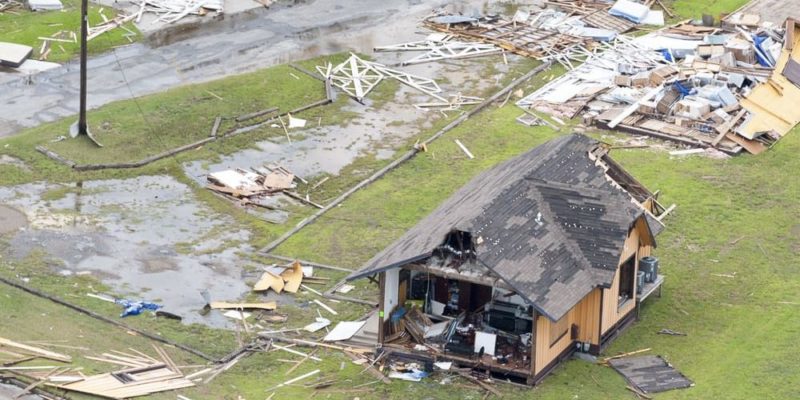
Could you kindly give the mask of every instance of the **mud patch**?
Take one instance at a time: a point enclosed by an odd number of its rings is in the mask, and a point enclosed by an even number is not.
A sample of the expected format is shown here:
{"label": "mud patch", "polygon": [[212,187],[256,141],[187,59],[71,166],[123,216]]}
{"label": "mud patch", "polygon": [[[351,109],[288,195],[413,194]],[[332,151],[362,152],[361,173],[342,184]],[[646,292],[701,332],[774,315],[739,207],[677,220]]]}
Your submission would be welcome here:
{"label": "mud patch", "polygon": [[[200,292],[207,290],[215,300],[237,300],[250,291],[242,275],[254,263],[242,256],[256,251],[248,244],[252,233],[237,227],[233,231],[226,227],[237,226],[232,217],[218,214],[197,200],[188,186],[169,176],[144,176],[121,180],[85,181],[81,191],[68,192],[61,198],[53,200],[42,199],[45,194],[63,186],[41,182],[9,187],[0,187],[0,202],[13,206],[0,208],[14,210],[16,217],[30,223],[27,229],[17,231],[8,241],[7,255],[14,259],[21,259],[35,252],[42,252],[54,273],[68,276],[90,274],[110,286],[116,295],[137,299],[154,300],[164,304],[167,310],[182,315],[185,322],[227,327],[230,323],[216,312],[203,317],[197,313],[206,304]],[[11,225],[3,223],[3,229]]]}
{"label": "mud patch", "polygon": [[178,267],[172,259],[168,258],[155,258],[153,259],[147,259],[143,261],[143,268],[142,272],[147,273],[154,273],[168,271],[174,271],[178,269]]}
{"label": "mud patch", "polygon": [[23,161],[17,158],[4,154],[0,155],[0,165],[8,165],[16,167],[26,172],[30,172],[30,167]]}
{"label": "mud patch", "polygon": [[0,204],[0,235],[16,231],[21,228],[25,227],[29,224],[25,214],[11,207]]}

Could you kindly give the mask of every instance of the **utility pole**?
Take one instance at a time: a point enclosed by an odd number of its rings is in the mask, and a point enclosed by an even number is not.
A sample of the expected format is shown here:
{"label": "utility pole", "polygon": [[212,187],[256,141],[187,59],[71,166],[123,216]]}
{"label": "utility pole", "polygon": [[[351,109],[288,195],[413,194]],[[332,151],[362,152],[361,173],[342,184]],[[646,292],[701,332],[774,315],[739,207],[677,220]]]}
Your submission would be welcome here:
{"label": "utility pole", "polygon": [[88,135],[86,116],[87,86],[87,48],[88,26],[88,0],[82,0],[81,9],[81,43],[80,66],[80,111],[78,125],[78,135]]}
{"label": "utility pole", "polygon": [[87,101],[87,52],[88,30],[89,25],[88,20],[88,0],[81,0],[81,35],[80,40],[81,47],[80,56],[80,100],[79,119],[76,124],[73,124],[70,129],[70,136],[77,137],[82,135],[87,137],[98,146],[103,147],[100,143],[96,141],[89,131],[86,117]]}

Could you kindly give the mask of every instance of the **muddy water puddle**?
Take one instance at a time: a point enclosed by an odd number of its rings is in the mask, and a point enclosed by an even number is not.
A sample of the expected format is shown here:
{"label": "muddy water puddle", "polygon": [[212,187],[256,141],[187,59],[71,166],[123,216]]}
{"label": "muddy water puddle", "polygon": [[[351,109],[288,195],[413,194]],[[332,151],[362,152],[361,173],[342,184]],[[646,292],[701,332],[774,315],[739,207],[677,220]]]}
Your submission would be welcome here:
{"label": "muddy water puddle", "polygon": [[[0,188],[0,215],[7,215],[1,210],[16,209],[29,224],[5,235],[12,258],[20,259],[34,252],[42,252],[57,265],[52,268],[62,275],[91,274],[111,286],[118,295],[155,301],[165,305],[165,310],[182,315],[187,323],[198,322],[216,326],[226,326],[226,321],[216,312],[204,317],[197,313],[205,303],[200,291],[207,290],[215,300],[236,300],[249,291],[243,280],[243,272],[250,263],[244,256],[254,250],[248,243],[251,233],[238,227],[233,218],[215,213],[195,199],[189,187],[171,177],[157,176],[145,176],[132,179],[83,182],[82,188],[71,186],[67,192],[62,185],[39,183]],[[53,193],[61,193],[62,197],[54,198]]]}
{"label": "muddy water puddle", "polygon": [[[307,128],[290,130],[290,135],[296,136],[291,142],[283,136],[281,128],[275,125],[276,136],[270,139],[254,143],[253,147],[220,157],[218,162],[197,161],[186,163],[184,169],[186,174],[201,185],[206,184],[206,176],[211,172],[235,168],[247,169],[273,163],[280,164],[300,176],[310,180],[321,174],[337,175],[359,157],[372,156],[378,159],[392,159],[414,138],[426,139],[434,123],[446,115],[435,109],[423,110],[416,108],[414,104],[439,101],[415,89],[401,84],[390,100],[377,106],[368,94],[363,105],[353,101],[344,107],[343,112],[355,112],[357,116],[343,125],[334,126],[324,125],[324,121],[309,120]],[[498,55],[495,59],[497,64],[476,59],[447,63],[428,63],[399,68],[405,71],[419,76],[435,78],[439,82],[443,97],[458,94],[474,96],[495,85],[509,68]],[[414,53],[374,53],[377,62],[393,65],[411,57]],[[257,211],[261,216],[272,221],[282,221],[286,219],[286,213]],[[447,111],[447,116],[453,117],[462,111]],[[281,207],[282,198],[276,195],[275,205]],[[337,96],[347,96],[338,91]]]}

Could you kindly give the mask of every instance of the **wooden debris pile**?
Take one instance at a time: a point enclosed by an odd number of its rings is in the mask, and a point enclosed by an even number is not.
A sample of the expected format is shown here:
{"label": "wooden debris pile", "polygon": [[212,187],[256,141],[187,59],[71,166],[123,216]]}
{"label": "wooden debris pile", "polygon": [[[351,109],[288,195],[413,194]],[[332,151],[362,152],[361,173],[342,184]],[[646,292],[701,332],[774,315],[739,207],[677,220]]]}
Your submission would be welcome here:
{"label": "wooden debris pile", "polygon": [[493,44],[507,51],[524,56],[542,60],[546,60],[556,54],[565,52],[568,48],[582,46],[592,48],[593,44],[591,39],[579,37],[549,29],[541,24],[534,26],[527,22],[527,18],[523,21],[501,18],[486,18],[476,22],[451,23],[438,17],[434,17],[424,21],[423,25],[430,29],[468,40]]}
{"label": "wooden debris pile", "polygon": [[493,44],[480,43],[476,42],[464,42],[455,40],[452,35],[441,33],[434,33],[427,36],[425,40],[392,45],[375,47],[374,52],[425,52],[417,56],[402,62],[401,65],[409,65],[448,59],[457,59],[470,58],[487,55],[498,54],[502,52],[501,48]]}
{"label": "wooden debris pile", "polygon": [[89,28],[88,32],[87,41],[89,41],[107,32],[117,28],[121,28],[127,32],[124,36],[129,42],[133,42],[133,38],[137,36],[137,34],[124,26],[124,24],[133,20],[138,16],[134,14],[125,16],[126,15],[120,15],[112,19],[108,19],[103,13],[101,8],[100,14],[104,22]]}
{"label": "wooden debris pile", "polygon": [[4,366],[10,365],[39,358],[68,363],[72,361],[72,357],[38,347],[13,341],[12,340],[0,337],[0,356],[6,358],[10,358],[3,361]]}
{"label": "wooden debris pile", "polygon": [[791,83],[784,72],[791,60],[788,50],[781,50],[785,37],[798,37],[788,32],[800,31],[791,20],[785,29],[755,26],[713,27],[681,24],[636,38],[622,36],[601,45],[591,53],[583,64],[525,97],[516,104],[524,109],[541,111],[557,117],[571,119],[582,113],[584,123],[670,140],[695,147],[714,148],[729,154],[739,154],[742,150],[756,155],[770,147],[800,121],[800,114],[795,109],[781,108],[780,104],[796,104],[800,99],[800,86]]}
{"label": "wooden debris pile", "polygon": [[[584,62],[586,56],[592,53],[599,43],[612,41],[617,35],[636,29],[641,25],[664,25],[663,11],[650,9],[652,0],[643,4],[622,0],[615,2],[554,0],[545,2],[551,7],[541,10],[518,10],[512,17],[496,16],[473,18],[456,15],[435,15],[422,22],[425,27],[443,33],[449,38],[455,37],[494,46],[513,53],[543,61],[557,61],[563,64],[571,64],[569,60]],[[462,56],[462,52],[449,52],[440,50],[446,43],[429,40],[388,47],[392,50],[399,51],[428,49],[429,53],[411,60],[415,62],[423,62],[429,59],[455,58]],[[471,48],[463,44],[458,47],[463,50],[463,56],[488,52],[491,48]],[[658,2],[671,17],[671,12]]]}
{"label": "wooden debris pile", "polygon": [[207,177],[209,183],[206,187],[211,190],[235,201],[244,206],[251,205],[274,210],[279,209],[270,201],[271,197],[282,194],[300,202],[318,208],[324,207],[312,201],[306,196],[302,196],[292,190],[297,187],[295,180],[305,183],[307,182],[284,167],[277,165],[264,165],[263,167],[253,168],[249,171],[241,169],[227,170],[210,173]]}
{"label": "wooden debris pile", "polygon": [[[16,366],[14,365],[39,358],[66,363],[72,362],[72,357],[39,347],[0,338],[0,352],[3,358],[11,356],[11,360],[3,359],[0,375],[9,374],[27,381],[33,381],[18,396],[31,392],[39,386],[51,386],[68,391],[84,393],[106,398],[119,399],[143,396],[155,393],[194,386],[193,382],[184,375],[166,351],[154,345],[158,357],[153,357],[130,348],[131,353],[116,351],[105,352],[98,356],[83,356],[87,359],[111,364],[125,368],[118,371],[87,376],[82,373],[80,368],[57,366]],[[82,347],[50,344],[43,342],[35,342],[44,345],[60,346],[80,350],[89,350]]]}
{"label": "wooden debris pile", "polygon": [[[411,74],[398,70],[390,68],[382,64],[364,60],[351,53],[350,57],[339,65],[334,66],[330,64],[316,67],[317,71],[333,86],[338,88],[357,101],[362,103],[368,94],[384,79],[394,79],[405,85],[413,88],[439,101],[438,102],[417,104],[417,108],[444,107],[451,110],[457,109],[463,105],[479,103],[482,99],[477,97],[463,96],[459,94],[452,95],[447,98],[435,80]],[[417,47],[422,48],[426,45],[403,44],[396,47],[406,46],[410,48]],[[478,55],[485,52],[477,47],[473,47]],[[438,58],[431,55],[427,61],[431,61]],[[471,52],[464,47],[464,55]],[[450,50],[456,51],[455,47]]]}
{"label": "wooden debris pile", "polygon": [[383,79],[394,79],[441,101],[447,102],[447,100],[439,94],[443,91],[433,79],[422,77],[397,70],[389,68],[383,64],[366,61],[351,53],[350,57],[339,65],[334,66],[330,64],[316,67],[317,71],[327,80],[356,100],[362,102],[368,93],[373,90]]}
{"label": "wooden debris pile", "polygon": [[21,2],[14,0],[0,0],[0,14],[5,13],[9,13],[16,14],[17,9],[22,8],[23,4]]}
{"label": "wooden debris pile", "polygon": [[136,14],[136,22],[140,22],[144,13],[151,13],[156,14],[157,18],[155,22],[160,22],[172,24],[189,15],[195,15],[204,16],[210,11],[223,12],[224,0],[142,0],[140,8]]}
{"label": "wooden debris pile", "polygon": [[118,365],[125,365],[129,367],[118,371],[90,376],[68,383],[54,386],[65,390],[90,394],[107,398],[120,399],[150,395],[150,394],[195,386],[193,382],[186,378],[174,362],[164,350],[154,346],[160,359],[153,358],[145,354],[133,355],[120,352],[110,353],[105,353],[100,357],[90,358],[99,361],[103,361]]}

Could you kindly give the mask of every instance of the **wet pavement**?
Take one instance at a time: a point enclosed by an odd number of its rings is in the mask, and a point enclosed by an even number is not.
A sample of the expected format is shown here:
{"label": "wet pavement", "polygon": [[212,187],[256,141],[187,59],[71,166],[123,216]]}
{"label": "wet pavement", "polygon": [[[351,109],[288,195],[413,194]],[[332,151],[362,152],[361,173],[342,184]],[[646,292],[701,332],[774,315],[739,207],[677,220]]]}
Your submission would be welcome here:
{"label": "wet pavement", "polygon": [[[480,9],[485,0],[473,0],[461,2],[442,0],[371,0],[347,2],[332,0],[312,0],[290,7],[278,7],[265,12],[254,19],[240,20],[232,16],[203,28],[186,40],[154,48],[142,43],[130,45],[91,59],[88,67],[89,107],[94,108],[110,102],[161,91],[177,86],[221,78],[229,75],[252,71],[274,65],[347,50],[369,53],[374,46],[417,39],[418,21],[436,7],[452,3],[455,9],[467,12]],[[60,68],[42,73],[33,78],[34,84],[28,84],[20,77],[0,77],[0,137],[11,135],[22,129],[76,114],[78,103],[79,63],[73,62]]]}
{"label": "wet pavement", "polygon": [[159,302],[166,305],[165,309],[183,316],[186,323],[199,322],[215,326],[226,326],[227,322],[216,312],[204,317],[197,313],[205,304],[200,292],[207,289],[214,300],[237,300],[250,290],[244,281],[246,267],[253,264],[245,256],[255,250],[248,244],[251,232],[238,228],[233,218],[218,214],[196,200],[189,187],[171,177],[143,176],[134,179],[93,181],[84,182],[81,189],[73,186],[62,198],[50,199],[53,190],[63,190],[63,185],[36,183],[0,188],[0,203],[23,210],[30,223],[2,236],[10,245],[10,257],[19,259],[35,251],[43,251],[51,261],[58,261],[54,272],[64,275],[91,274],[110,286],[118,295]]}
{"label": "wet pavement", "polygon": [[27,225],[27,218],[24,213],[11,207],[0,204],[0,235],[12,232],[24,227]]}
{"label": "wet pavement", "polygon": [[31,394],[21,395],[23,392],[22,388],[17,386],[0,383],[0,400],[10,399],[27,400],[43,400],[43,398],[39,396]]}

